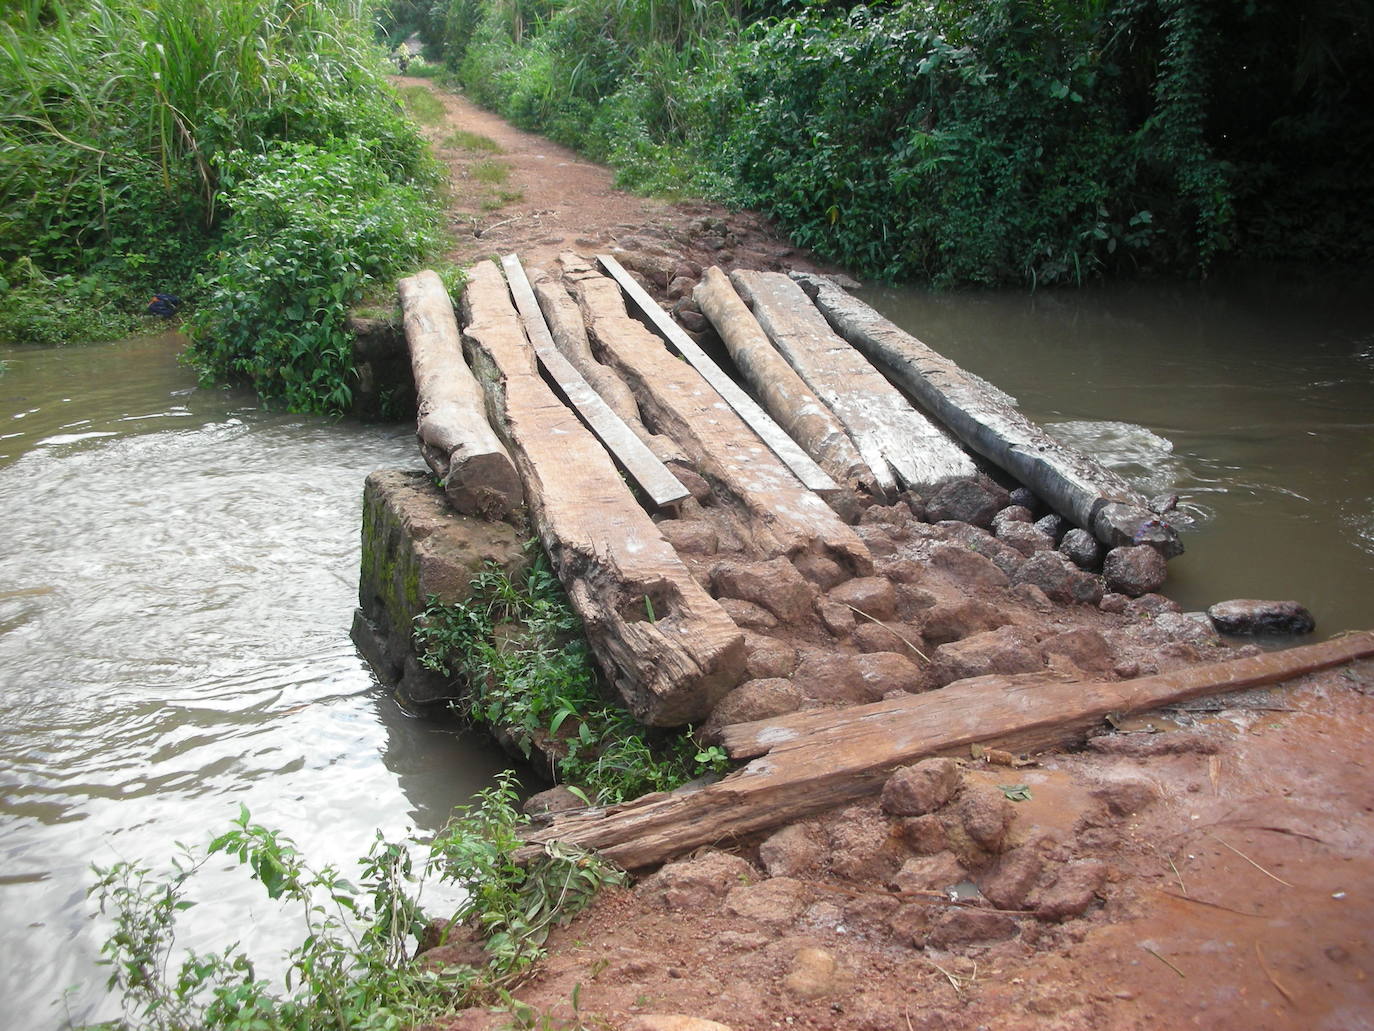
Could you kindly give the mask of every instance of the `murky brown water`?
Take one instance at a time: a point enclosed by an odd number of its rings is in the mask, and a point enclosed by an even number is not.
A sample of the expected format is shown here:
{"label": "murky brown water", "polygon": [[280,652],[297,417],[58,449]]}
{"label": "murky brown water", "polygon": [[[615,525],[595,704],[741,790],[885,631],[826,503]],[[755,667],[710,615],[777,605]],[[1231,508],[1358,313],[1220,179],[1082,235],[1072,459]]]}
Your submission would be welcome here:
{"label": "murky brown water", "polygon": [[1255,273],[1209,284],[1116,286],[1074,292],[942,294],[892,289],[866,291],[863,297],[924,341],[1017,397],[1027,415],[1121,470],[1151,495],[1177,491],[1196,524],[1183,536],[1188,553],[1171,563],[1167,593],[1191,610],[1234,597],[1294,598],[1310,606],[1318,621],[1317,635],[1374,627],[1374,275],[1298,281],[1289,273]]}
{"label": "murky brown water", "polygon": [[[177,339],[160,337],[107,346],[0,351],[9,368],[0,378],[0,800],[0,1028],[46,1028],[110,1014],[96,953],[105,928],[91,918],[89,866],[123,859],[164,861],[176,841],[202,845],[246,804],[257,821],[286,831],[314,860],[344,864],[365,851],[376,827],[398,836],[410,827],[433,829],[505,765],[491,747],[401,713],[377,686],[347,637],[356,590],[361,482],[371,468],[416,464],[413,436],[406,428],[380,429],[263,412],[248,395],[194,389],[194,377],[176,364]],[[217,867],[201,874],[203,905],[189,912],[181,943],[205,949],[240,939],[268,958],[299,939],[240,875]]]}

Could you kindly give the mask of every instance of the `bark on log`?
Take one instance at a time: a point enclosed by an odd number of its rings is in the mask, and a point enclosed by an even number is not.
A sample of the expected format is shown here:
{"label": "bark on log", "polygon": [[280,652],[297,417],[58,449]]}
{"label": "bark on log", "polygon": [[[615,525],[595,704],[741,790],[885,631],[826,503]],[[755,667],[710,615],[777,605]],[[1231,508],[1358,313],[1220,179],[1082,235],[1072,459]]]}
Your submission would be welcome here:
{"label": "bark on log", "polygon": [[599,349],[632,388],[654,425],[674,439],[718,490],[733,498],[750,514],[749,531],[756,549],[767,557],[812,553],[832,558],[853,575],[869,575],[874,566],[864,542],[814,493],[805,487],[692,366],[673,357],[659,338],[628,313],[618,284],[605,276],[589,274],[572,283],[587,326]]}
{"label": "bark on log", "polygon": [[927,495],[949,480],[974,476],[977,470],[969,457],[943,430],[920,413],[861,354],[835,333],[799,286],[782,273],[735,270],[730,279],[779,351],[813,391],[831,408],[849,432],[860,453],[885,490],[894,491],[898,483]]}
{"label": "bark on log", "polygon": [[736,365],[774,419],[836,480],[855,489],[879,494],[876,480],[838,419],[778,353],[721,268],[713,266],[706,270],[694,291],[694,299],[720,335]]}
{"label": "bark on log", "polygon": [[794,277],[814,299],[818,308],[837,332],[895,379],[967,445],[1011,474],[1067,519],[1090,531],[1107,547],[1148,542],[1170,557],[1184,551],[1176,530],[1149,510],[1149,503],[1122,478],[1089,457],[1056,441],[1025,417],[1006,395],[941,355],[823,277],[795,273]]}
{"label": "bark on log", "polygon": [[501,273],[491,261],[474,266],[462,299],[465,349],[485,389],[492,418],[510,448],[525,482],[531,515],[545,547],[603,669],[637,719],[655,727],[699,721],[744,674],[743,635],[717,603],[700,586],[628,490],[605,451],[549,389],[539,373]]}
{"label": "bark on log", "polygon": [[424,460],[443,482],[445,493],[457,512],[494,520],[506,518],[522,506],[522,488],[512,460],[485,418],[483,393],[463,357],[459,332],[447,291],[437,274],[428,270],[398,281],[398,293],[418,398],[417,435]]}
{"label": "bark on log", "polygon": [[539,361],[592,431],[615,459],[635,481],[658,509],[674,505],[690,496],[688,491],[630,428],[615,414],[562,353],[558,351],[518,257],[512,253],[502,258],[502,265],[523,326]]}
{"label": "bark on log", "polygon": [[1363,632],[1323,643],[1118,683],[1055,683],[1033,678],[980,678],[921,695],[814,715],[813,724],[802,729],[796,717],[731,728],[733,742],[752,741],[743,754],[768,751],[726,779],[691,792],[653,795],[619,807],[574,812],[526,835],[528,842],[559,841],[595,850],[629,870],[656,865],[700,847],[769,829],[876,793],[894,769],[936,754],[963,754],[974,743],[1021,753],[1075,743],[1110,713],[1144,711],[1206,695],[1277,682],[1374,655],[1374,632]]}

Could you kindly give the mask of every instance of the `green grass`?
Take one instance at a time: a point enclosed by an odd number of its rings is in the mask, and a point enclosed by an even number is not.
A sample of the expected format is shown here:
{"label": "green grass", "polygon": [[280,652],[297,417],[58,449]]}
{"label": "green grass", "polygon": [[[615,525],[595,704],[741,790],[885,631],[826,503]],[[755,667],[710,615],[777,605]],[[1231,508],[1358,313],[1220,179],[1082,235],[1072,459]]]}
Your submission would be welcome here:
{"label": "green grass", "polygon": [[417,122],[424,125],[435,125],[442,124],[446,117],[446,111],[442,102],[428,88],[421,86],[406,86],[399,91],[405,110]]}
{"label": "green grass", "polygon": [[506,162],[495,159],[484,159],[474,163],[469,170],[471,177],[484,184],[493,186],[503,184],[508,180],[512,167]]}
{"label": "green grass", "polygon": [[458,149],[481,153],[501,154],[503,150],[496,141],[486,136],[466,130],[455,130],[442,142],[442,146],[454,149]]}

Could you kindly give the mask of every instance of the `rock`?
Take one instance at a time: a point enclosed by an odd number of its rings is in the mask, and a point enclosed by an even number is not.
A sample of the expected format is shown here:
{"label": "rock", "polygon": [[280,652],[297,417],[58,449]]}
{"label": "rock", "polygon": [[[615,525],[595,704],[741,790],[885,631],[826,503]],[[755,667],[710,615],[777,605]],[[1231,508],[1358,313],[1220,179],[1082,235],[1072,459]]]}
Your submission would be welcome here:
{"label": "rock", "polygon": [[536,816],[564,812],[585,807],[588,802],[564,785],[558,785],[552,788],[537,793],[531,796],[522,804],[521,811],[528,816]]}
{"label": "rock", "polygon": [[1107,553],[1103,566],[1103,573],[1109,590],[1133,597],[1157,591],[1167,579],[1167,561],[1157,550],[1147,545],[1132,545],[1114,548]]}
{"label": "rock", "polygon": [[1030,524],[1034,522],[1034,516],[1030,509],[1020,505],[1014,504],[999,511],[993,518],[992,527],[994,534],[999,534],[1003,526],[1015,522]]}
{"label": "rock", "polygon": [[850,806],[829,815],[824,822],[829,840],[828,866],[831,872],[837,876],[857,881],[874,880],[887,881],[908,857],[902,839],[894,833],[887,820],[877,808],[871,804]]}
{"label": "rock", "polygon": [[1060,921],[1081,915],[1091,906],[1097,896],[1105,887],[1108,872],[1106,864],[1099,860],[1087,859],[1065,864],[1051,885],[1040,893],[1035,901],[1036,916],[1041,919]]}
{"label": "rock", "polygon": [[880,798],[881,810],[891,816],[918,817],[943,807],[958,791],[961,781],[959,766],[950,758],[931,758],[897,770],[885,782]]}
{"label": "rock", "polygon": [[793,559],[793,564],[805,579],[817,585],[821,590],[826,591],[844,582],[848,575],[838,562],[824,556],[808,554],[802,554]]}
{"label": "rock", "polygon": [[919,855],[933,854],[948,849],[948,839],[943,823],[933,812],[921,816],[897,818],[894,823],[894,830],[912,852]]}
{"label": "rock", "polygon": [[884,577],[872,576],[851,579],[831,589],[827,595],[831,601],[851,607],[875,619],[882,620],[892,619],[896,615],[897,603],[897,593],[892,583]]}
{"label": "rock", "polygon": [[975,634],[1005,626],[1011,621],[1009,616],[1000,609],[984,601],[976,599],[962,599],[954,602],[939,603],[927,610],[922,621],[922,635],[928,643],[936,646],[960,640]]}
{"label": "rock", "polygon": [[1215,754],[1221,750],[1221,742],[1198,731],[1172,731],[1167,733],[1151,734],[1106,734],[1090,739],[1087,744],[1089,750],[1105,754],[1144,758],[1176,754]]}
{"label": "rock", "polygon": [[975,478],[976,482],[986,491],[996,504],[999,510],[1013,505],[1009,491],[986,473],[979,472]]}
{"label": "rock", "polygon": [[1065,533],[1058,546],[1058,551],[1083,570],[1093,571],[1099,568],[1103,557],[1103,550],[1101,545],[1092,534],[1085,530],[1073,527]]}
{"label": "rock", "polygon": [[1044,506],[1032,491],[1025,487],[1018,487],[1009,492],[1009,498],[1012,505],[1024,507],[1033,513],[1043,510]]}
{"label": "rock", "polygon": [[988,910],[972,908],[953,908],[946,911],[933,922],[927,939],[928,944],[940,948],[1010,939],[1016,936],[1018,929],[1015,919],[1008,915]]}
{"label": "rock", "polygon": [[1091,791],[1093,797],[1104,803],[1114,816],[1121,817],[1133,815],[1145,809],[1159,797],[1159,791],[1156,785],[1146,777],[1130,773],[1116,773]]}
{"label": "rock", "polygon": [[448,921],[435,921],[425,927],[416,957],[422,969],[430,971],[440,971],[448,967],[467,966],[478,968],[485,967],[489,960],[479,933],[473,929],[461,924],[455,925]]}
{"label": "rock", "polygon": [[759,859],[770,877],[799,877],[812,873],[820,867],[826,856],[824,841],[817,825],[806,823],[791,824],[769,836],[759,847]]}
{"label": "rock", "polygon": [[864,510],[859,519],[859,524],[866,526],[905,526],[914,520],[910,508],[905,505],[886,505],[874,504]]}
{"label": "rock", "polygon": [[941,891],[959,883],[967,877],[967,872],[952,852],[946,850],[930,855],[917,857],[907,860],[888,885],[895,891],[913,893],[928,891]]}
{"label": "rock", "polygon": [[847,900],[843,908],[843,921],[847,927],[863,933],[876,933],[887,927],[894,915],[901,907],[901,902],[886,892],[880,893],[868,892]]}
{"label": "rock", "polygon": [[744,629],[761,630],[775,629],[779,624],[778,619],[770,612],[755,603],[735,598],[719,598],[719,602],[722,608],[738,626]]}
{"label": "rock", "polygon": [[1162,612],[1154,618],[1154,624],[1176,642],[1195,645],[1206,646],[1218,643],[1218,636],[1213,623],[1206,613]]}
{"label": "rock", "polygon": [[1053,610],[1053,603],[1041,589],[1033,584],[1027,583],[1020,583],[1011,588],[1011,592],[1014,597],[1035,611],[1042,613],[1047,613]]}
{"label": "rock", "polygon": [[791,680],[779,678],[749,680],[727,693],[711,712],[709,724],[715,727],[770,718],[797,711],[806,703],[806,696]]}
{"label": "rock", "polygon": [[1124,609],[1125,614],[1132,617],[1154,616],[1166,612],[1178,613],[1182,611],[1182,607],[1176,602],[1161,595],[1153,593],[1147,593],[1126,603]]}
{"label": "rock", "polygon": [[1206,612],[1219,633],[1239,635],[1280,634],[1304,634],[1312,632],[1315,627],[1315,621],[1309,610],[1296,601],[1267,601],[1247,599],[1237,599],[1214,604]]}
{"label": "rock", "polygon": [[1063,655],[1079,668],[1089,673],[1106,674],[1113,667],[1114,657],[1109,644],[1101,634],[1088,628],[1080,628],[1055,635],[1040,642],[1040,647],[1047,659],[1053,655]]}
{"label": "rock", "polygon": [[957,544],[937,544],[930,553],[930,565],[957,583],[971,586],[1006,587],[1010,582],[1007,576],[989,559]]}
{"label": "rock", "polygon": [[926,503],[923,497],[911,491],[907,491],[902,495],[901,500],[908,508],[911,512],[914,519],[920,521],[926,519],[927,508]]}
{"label": "rock", "polygon": [[806,888],[800,881],[785,877],[773,877],[755,884],[741,885],[730,890],[725,899],[725,910],[734,915],[772,927],[779,927],[791,924],[800,916],[805,907],[804,895]]}
{"label": "rock", "polygon": [[729,853],[710,851],[688,859],[667,864],[640,884],[638,891],[651,898],[656,897],[669,909],[714,910],[718,901],[743,884],[748,884],[758,879],[758,873],[747,861]]}
{"label": "rock", "polygon": [[1035,521],[1034,526],[1049,538],[1052,542],[1052,546],[1059,541],[1069,527],[1067,521],[1057,514],[1051,513]]}
{"label": "rock", "polygon": [[620,1027],[625,1031],[732,1031],[729,1026],[712,1020],[679,1014],[642,1014],[634,1017]]}
{"label": "rock", "polygon": [[863,540],[871,555],[877,558],[894,555],[897,549],[889,532],[893,528],[889,526],[858,525],[853,528],[858,536]]}
{"label": "rock", "polygon": [[990,867],[975,879],[983,895],[995,906],[1002,909],[1018,909],[1023,908],[1043,873],[1045,862],[1038,849],[1030,845],[1025,845],[1006,852]]}
{"label": "rock", "polygon": [[1049,599],[1062,604],[1079,603],[1096,605],[1101,599],[1103,591],[1102,584],[1094,577],[1081,571],[1056,551],[1044,551],[1027,558],[1013,575],[1012,582],[1016,584],[1029,583],[1041,589]]}
{"label": "rock", "polygon": [[1011,804],[998,792],[984,788],[964,791],[955,808],[955,814],[968,838],[979,847],[990,853],[1000,853],[1005,847],[1007,834],[1014,815]]}
{"label": "rock", "polygon": [[893,628],[865,621],[858,620],[851,636],[852,643],[862,652],[890,652],[902,655],[915,662],[919,657],[911,649],[923,649],[923,642],[920,634],[915,628],[899,623]]}
{"label": "rock", "polygon": [[1002,525],[997,534],[997,539],[1016,549],[1022,556],[1029,557],[1037,552],[1054,549],[1054,541],[1039,528],[1038,524],[1034,525],[1022,522],[1009,522]]}
{"label": "rock", "polygon": [[816,612],[826,630],[835,638],[844,639],[853,631],[856,621],[855,614],[846,606],[823,598],[818,600],[816,607]]}
{"label": "rock", "polygon": [[[935,915],[933,908],[929,904],[909,903],[899,906],[887,920],[887,929],[897,942],[920,948],[925,946],[931,924]],[[922,1024],[923,1027],[952,1026],[948,1025]]]}
{"label": "rock", "polygon": [[792,680],[808,698],[829,702],[865,703],[879,700],[890,691],[919,692],[928,686],[926,675],[909,659],[897,653],[879,652],[847,655],[826,651],[814,651],[804,656]]}
{"label": "rock", "polygon": [[795,624],[803,621],[811,610],[814,589],[785,557],[778,557],[770,561],[749,563],[734,561],[724,561],[713,567],[711,574],[712,587],[718,597],[745,600],[765,608],[785,623]]}
{"label": "rock", "polygon": [[831,993],[836,987],[836,960],[832,954],[821,948],[807,947],[799,950],[793,962],[791,969],[784,979],[784,987],[793,994],[805,999],[817,999]]}
{"label": "rock", "polygon": [[1099,603],[1100,611],[1117,614],[1124,613],[1130,601],[1125,595],[1112,592],[1104,594]]}
{"label": "rock", "polygon": [[667,297],[671,300],[676,300],[680,298],[690,296],[696,285],[693,279],[683,276],[677,276],[671,280],[667,288]]}
{"label": "rock", "polygon": [[1022,627],[1005,626],[998,629],[976,634],[958,641],[939,646],[933,656],[938,681],[945,684],[964,679],[995,674],[1011,674],[1037,672],[1043,668],[1043,658],[1033,635]]}
{"label": "rock", "polygon": [[758,634],[746,631],[745,636],[746,660],[746,672],[751,679],[766,679],[790,676],[797,668],[799,657],[795,648],[781,641]]}
{"label": "rock", "polygon": [[925,569],[921,563],[909,558],[893,558],[877,563],[880,574],[897,584],[909,585],[917,583],[924,577]]}
{"label": "rock", "polygon": [[675,316],[684,329],[694,333],[702,333],[711,328],[710,322],[705,316],[698,312],[684,308],[678,310]]}
{"label": "rock", "polygon": [[1000,506],[992,493],[974,479],[959,479],[944,483],[926,503],[926,518],[932,522],[955,520],[986,528],[991,526],[993,518]]}
{"label": "rock", "polygon": [[715,528],[709,523],[703,520],[691,520],[673,519],[663,521],[657,524],[659,531],[675,550],[689,554],[710,555],[717,553],[719,541]]}

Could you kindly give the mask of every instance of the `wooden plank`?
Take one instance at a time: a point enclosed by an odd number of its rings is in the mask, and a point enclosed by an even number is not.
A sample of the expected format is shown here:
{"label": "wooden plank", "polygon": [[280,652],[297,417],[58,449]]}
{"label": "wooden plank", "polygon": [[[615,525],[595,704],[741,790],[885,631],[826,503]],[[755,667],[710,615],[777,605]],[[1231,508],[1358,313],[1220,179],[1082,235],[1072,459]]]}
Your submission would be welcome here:
{"label": "wooden plank", "polygon": [[397,289],[418,398],[417,434],[422,455],[443,484],[448,500],[458,513],[490,519],[503,519],[523,507],[521,482],[510,456],[485,419],[483,393],[464,360],[458,328],[446,287],[435,272],[427,270],[398,281]]}
{"label": "wooden plank", "polygon": [[1374,655],[1374,632],[1367,631],[1322,643],[1117,683],[1064,683],[1033,678],[981,678],[925,694],[830,713],[834,724],[801,730],[773,720],[748,732],[758,739],[771,725],[781,730],[764,743],[769,750],[732,775],[695,791],[651,796],[623,806],[570,813],[525,836],[531,842],[557,840],[593,849],[630,870],[659,864],[706,844],[727,842],[877,793],[892,770],[933,755],[965,752],[974,743],[1020,752],[1074,744],[1110,713],[1144,711],[1206,695],[1277,682]]}
{"label": "wooden plank", "polygon": [[974,463],[945,431],[915,409],[849,342],[836,335],[799,286],[782,273],[735,270],[730,279],[781,354],[815,393],[836,413],[884,490],[893,491],[899,484],[928,496],[949,480],[976,475]]}
{"label": "wooden plank", "polygon": [[873,471],[866,465],[842,424],[775,349],[769,338],[719,267],[707,268],[693,293],[701,310],[717,330],[736,365],[773,418],[821,467],[840,483],[872,493],[880,493]]}
{"label": "wooden plank", "polygon": [[992,461],[1035,492],[1064,517],[1091,532],[1108,547],[1148,541],[1169,556],[1183,551],[1177,531],[1149,510],[1147,501],[1122,478],[1090,457],[1063,445],[1025,417],[1005,394],[938,353],[823,277],[793,274],[837,332],[887,372],[972,449]]}
{"label": "wooden plank", "polygon": [[670,354],[662,339],[628,314],[621,288],[616,281],[589,270],[571,282],[586,324],[601,354],[634,390],[649,423],[679,444],[722,501],[737,501],[749,519],[745,527],[755,551],[767,557],[812,553],[833,559],[851,575],[871,575],[873,559],[864,543],[817,494],[805,487],[694,368]]}
{"label": "wooden plank", "polygon": [[593,432],[658,508],[663,508],[680,502],[691,495],[667,468],[614,412],[557,348],[518,257],[512,254],[502,258],[502,266],[523,325],[538,359]]}
{"label": "wooden plank", "polygon": [[762,408],[729,378],[641,287],[614,258],[608,255],[598,255],[598,260],[655,327],[735,411],[808,489],[824,494],[839,492],[842,488],[784,432]]}
{"label": "wooden plank", "polygon": [[473,267],[462,298],[465,349],[486,392],[493,423],[503,436],[524,479],[531,517],[606,675],[637,719],[652,726],[668,726],[699,721],[744,675],[743,635],[714,599],[703,590],[633,496],[603,448],[544,382],[499,269],[489,260]]}

